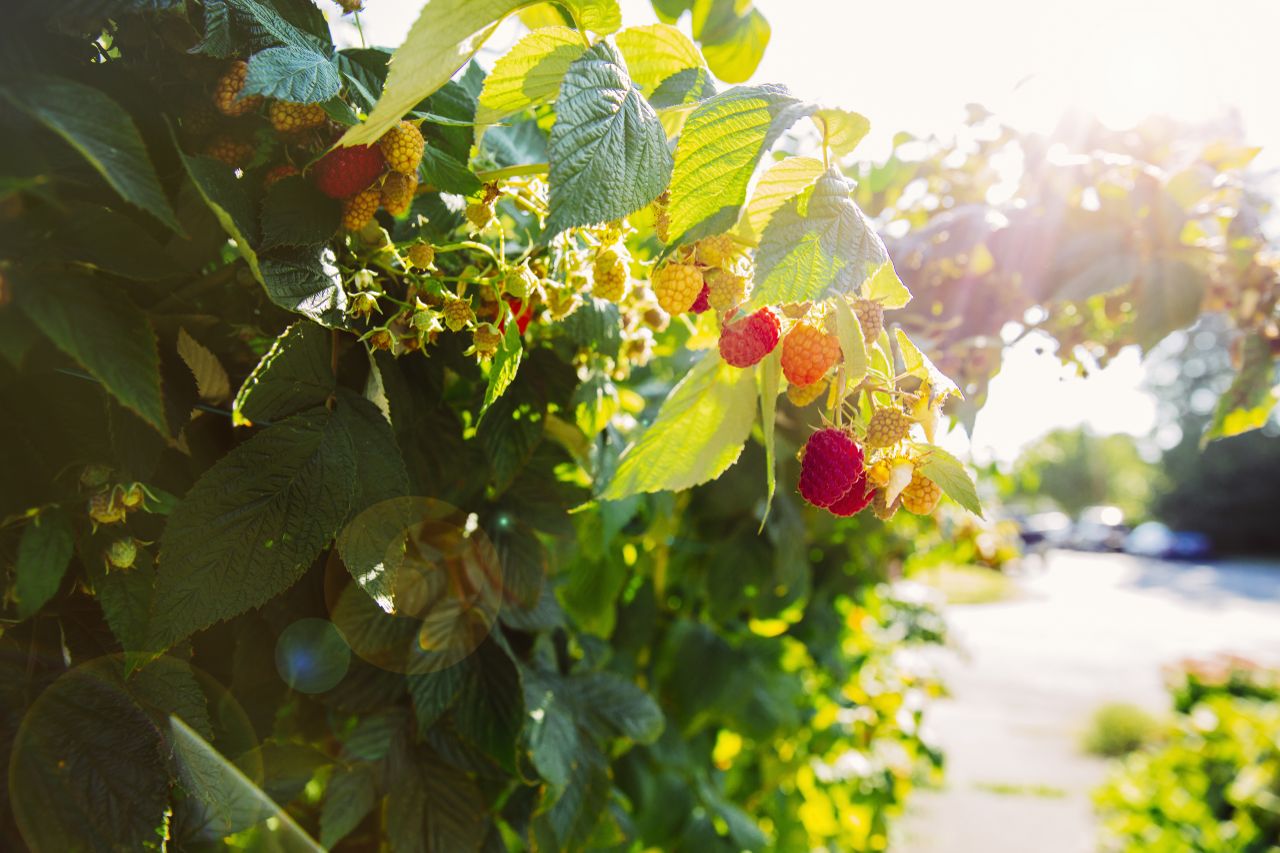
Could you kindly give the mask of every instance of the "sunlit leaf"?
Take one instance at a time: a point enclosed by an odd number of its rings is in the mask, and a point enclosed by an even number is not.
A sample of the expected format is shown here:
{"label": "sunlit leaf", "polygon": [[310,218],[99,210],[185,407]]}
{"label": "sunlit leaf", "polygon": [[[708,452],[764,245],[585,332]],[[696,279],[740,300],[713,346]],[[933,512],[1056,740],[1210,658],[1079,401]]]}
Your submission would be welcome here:
{"label": "sunlit leaf", "polygon": [[492,124],[529,107],[554,100],[560,89],[561,83],[570,65],[582,55],[586,48],[580,32],[566,27],[546,27],[527,34],[494,63],[493,69],[486,78],[478,100],[479,105],[474,122],[479,125]]}

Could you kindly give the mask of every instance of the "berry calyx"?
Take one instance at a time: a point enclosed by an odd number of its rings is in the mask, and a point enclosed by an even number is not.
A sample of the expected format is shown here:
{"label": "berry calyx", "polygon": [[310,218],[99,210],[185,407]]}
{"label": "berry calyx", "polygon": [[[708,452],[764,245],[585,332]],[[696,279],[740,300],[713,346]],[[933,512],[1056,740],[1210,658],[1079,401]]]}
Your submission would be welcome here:
{"label": "berry calyx", "polygon": [[693,306],[704,286],[703,277],[699,268],[691,264],[669,263],[655,271],[651,281],[651,285],[660,307],[669,314],[673,316],[686,312]]}
{"label": "berry calyx", "polygon": [[405,174],[416,175],[425,147],[425,141],[419,128],[410,121],[402,120],[380,138],[378,144],[390,169]]}
{"label": "berry calyx", "polygon": [[328,118],[320,103],[303,104],[280,101],[273,101],[268,108],[268,117],[274,129],[279,133],[292,133],[304,131],[323,125]]}
{"label": "berry calyx", "polygon": [[248,63],[242,60],[234,60],[216,84],[213,99],[215,107],[226,116],[235,117],[244,115],[257,109],[263,102],[262,96],[256,95],[241,98],[240,95],[247,79]]}
{"label": "berry calyx", "polygon": [[897,407],[876,408],[868,422],[866,442],[871,448],[881,448],[890,446],[897,443],[907,436],[912,421]]}
{"label": "berry calyx", "polygon": [[877,489],[873,491],[871,505],[873,514],[879,519],[883,521],[889,521],[895,516],[901,504],[901,499],[897,498],[891,503],[888,502],[886,492],[882,489]]}
{"label": "berry calyx", "polygon": [[802,497],[812,505],[826,508],[843,498],[858,479],[865,483],[862,451],[845,432],[833,428],[826,428],[812,434],[804,446],[798,489]]}
{"label": "berry calyx", "polygon": [[376,187],[370,187],[344,200],[342,216],[342,227],[347,230],[358,231],[373,220],[380,203],[380,190]]}
{"label": "berry calyx", "polygon": [[878,339],[884,327],[884,310],[882,305],[877,301],[869,299],[857,299],[852,307],[862,329],[864,341],[870,346]]}
{"label": "berry calyx", "polygon": [[320,191],[329,197],[342,199],[350,197],[368,188],[384,170],[385,163],[380,149],[375,146],[339,147],[327,153],[312,169],[313,180]]}
{"label": "berry calyx", "polygon": [[810,385],[820,380],[839,359],[841,352],[838,338],[810,323],[802,322],[792,328],[783,341],[781,359],[783,372],[789,382],[798,386]]}
{"label": "berry calyx", "polygon": [[418,179],[416,173],[402,173],[398,171],[392,171],[386,176],[381,187],[380,197],[382,206],[394,217],[401,217],[408,212],[414,200],[418,185]]}
{"label": "berry calyx", "polygon": [[759,362],[777,347],[780,335],[780,320],[772,309],[765,307],[744,318],[737,319],[725,325],[721,331],[719,346],[721,357],[726,363],[736,367],[749,367]]}
{"label": "berry calyx", "polygon": [[918,468],[914,473],[910,482],[903,490],[901,494],[902,506],[910,512],[917,515],[928,515],[935,509],[941,497],[942,491],[940,486],[924,475]]}

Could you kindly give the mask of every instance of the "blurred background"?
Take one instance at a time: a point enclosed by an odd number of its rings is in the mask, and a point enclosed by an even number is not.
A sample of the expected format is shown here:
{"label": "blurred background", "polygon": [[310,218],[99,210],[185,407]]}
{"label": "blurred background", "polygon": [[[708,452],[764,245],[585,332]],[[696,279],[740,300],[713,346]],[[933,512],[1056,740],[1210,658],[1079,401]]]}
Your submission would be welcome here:
{"label": "blurred background", "polygon": [[[1276,219],[1270,204],[1280,186],[1280,121],[1263,61],[1280,26],[1280,5],[1240,0],[1217,5],[1082,0],[1068,7],[1003,0],[970,3],[759,0],[740,4],[754,36],[722,63],[750,81],[783,82],[803,97],[865,113],[873,129],[845,169],[859,181],[858,202],[877,222],[915,299],[904,325],[933,344],[939,365],[967,395],[943,444],[979,467],[987,520],[955,513],[903,532],[887,566],[898,598],[942,607],[950,640],[917,653],[949,691],[919,738],[945,754],[945,775],[928,774],[890,848],[907,851],[1027,851],[1123,850],[1274,851],[1280,841],[1280,526],[1280,426],[1273,416]],[[348,44],[399,44],[419,4],[374,2],[359,20],[335,25]],[[628,25],[675,19],[688,31],[687,2],[623,0]],[[527,30],[512,18],[478,55],[488,65]],[[806,154],[814,142],[797,131],[781,147]]]}

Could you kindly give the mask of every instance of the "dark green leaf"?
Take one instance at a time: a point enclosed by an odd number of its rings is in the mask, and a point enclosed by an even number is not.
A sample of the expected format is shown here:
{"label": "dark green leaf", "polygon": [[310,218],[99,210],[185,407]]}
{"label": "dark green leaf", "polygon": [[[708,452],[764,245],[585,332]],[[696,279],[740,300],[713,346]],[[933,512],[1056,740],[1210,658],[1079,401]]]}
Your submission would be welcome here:
{"label": "dark green leaf", "polygon": [[666,188],[673,167],[663,128],[652,108],[633,85],[615,48],[602,40],[571,65],[566,75],[556,105],[557,117],[551,133],[550,146],[551,215],[547,227],[552,234],[574,226],[594,224],[621,218],[647,205]]}
{"label": "dark green leaf", "polygon": [[274,184],[268,191],[263,202],[262,217],[262,249],[283,245],[304,246],[323,242],[335,233],[341,221],[341,203],[319,192],[312,183],[300,177],[289,177]]}
{"label": "dark green leaf", "polygon": [[433,726],[436,722],[453,704],[468,674],[468,663],[464,661],[449,667],[431,672],[410,674],[406,679],[420,731],[424,732]]}
{"label": "dark green leaf", "polygon": [[324,102],[337,95],[341,88],[341,77],[335,64],[325,56],[312,50],[298,47],[284,46],[269,48],[253,55],[249,61],[243,95],[259,94],[270,98],[296,103],[313,103]]}
{"label": "dark green leaf", "polygon": [[649,99],[654,109],[660,109],[691,104],[706,100],[716,95],[717,91],[711,74],[706,68],[686,68],[664,79],[653,92]]}
{"label": "dark green leaf", "polygon": [[160,365],[157,339],[145,315],[120,292],[100,281],[52,275],[24,283],[18,294],[19,304],[36,325],[61,349],[81,364],[123,405],[144,419],[163,434],[168,434],[161,391]]}
{"label": "dark green leaf", "polygon": [[182,231],[153,166],[142,139],[130,115],[114,101],[97,89],[73,81],[51,77],[29,77],[20,84],[1,87],[0,93],[18,108],[26,112],[63,138],[79,152],[125,200],[148,212],[175,231]]}
{"label": "dark green leaf", "polygon": [[308,317],[323,325],[334,326],[341,322],[347,303],[347,299],[333,251],[326,246],[312,246],[299,249],[281,249],[261,258],[261,272],[264,286],[270,299],[281,307]]}
{"label": "dark green leaf", "polygon": [[419,749],[407,754],[393,754],[389,783],[387,830],[391,848],[399,853],[435,853],[439,851],[471,851],[479,849],[485,835],[484,802],[474,780],[428,750]]}
{"label": "dark green leaf", "polygon": [[572,772],[563,792],[547,812],[538,816],[532,825],[539,849],[556,850],[583,849],[606,810],[611,788],[607,763],[604,757],[594,745],[584,740],[576,762],[571,767]]}
{"label": "dark green leaf", "polygon": [[76,205],[69,208],[66,220],[58,229],[57,239],[68,257],[106,272],[141,281],[159,280],[180,275],[184,270],[150,234],[130,217],[103,207],[91,205]]}
{"label": "dark green leaf", "polygon": [[227,0],[239,13],[251,23],[252,27],[267,34],[275,41],[283,45],[305,50],[319,51],[327,55],[333,47],[315,36],[300,29],[281,16],[274,8],[257,0]]}
{"label": "dark green leaf", "polygon": [[574,706],[567,694],[565,680],[555,675],[524,669],[522,673],[525,706],[528,717],[526,724],[526,737],[531,759],[540,776],[551,785],[551,799],[558,798],[572,777],[574,765],[580,761],[581,737],[577,725]]}
{"label": "dark green leaf", "polygon": [[267,422],[322,405],[336,392],[336,381],[331,365],[331,333],[309,321],[298,321],[286,329],[274,343],[239,389],[232,406],[233,422],[240,425],[261,421]]}
{"label": "dark green leaf", "polygon": [[15,566],[15,588],[20,618],[27,618],[36,612],[56,594],[74,551],[74,539],[70,521],[65,512],[59,509],[51,509],[42,512],[26,524],[20,539]]}
{"label": "dark green leaf", "polygon": [[328,850],[356,828],[373,809],[377,798],[373,769],[370,764],[361,763],[336,768],[326,788],[320,819],[320,843]]}
{"label": "dark green leaf", "polygon": [[384,501],[407,495],[409,491],[408,475],[389,421],[371,401],[345,389],[341,389],[335,414],[349,434],[355,453],[357,474],[356,493],[352,508],[352,516]]}
{"label": "dark green leaf", "polygon": [[231,11],[225,0],[207,0],[203,3],[204,19],[204,31],[200,42],[189,50],[193,53],[199,53],[218,58],[228,58],[234,54],[236,47],[234,40]]}
{"label": "dark green leaf", "polygon": [[222,458],[200,478],[174,512],[162,535],[157,585],[149,633],[152,650],[161,650],[198,630],[260,605],[290,587],[306,570],[346,519],[355,491],[356,462],[349,434],[327,411],[299,414],[263,431]]}
{"label": "dark green leaf", "polygon": [[253,247],[257,240],[257,216],[252,202],[229,165],[204,157],[189,157],[179,152],[188,174],[205,203],[214,214],[223,229],[234,241],[238,250],[259,282],[263,281],[256,252]]}
{"label": "dark green leaf", "polygon": [[530,120],[511,125],[492,127],[485,132],[482,142],[482,149],[497,167],[542,163],[547,161],[547,135],[535,120]]}
{"label": "dark green leaf", "polygon": [[640,743],[653,743],[661,735],[664,724],[663,714],[653,697],[629,680],[611,672],[596,672],[569,679],[568,684],[574,701],[597,734],[621,736]]}
{"label": "dark green leaf", "polygon": [[520,675],[513,662],[491,639],[481,645],[466,662],[467,670],[456,701],[459,712],[453,716],[460,733],[468,740],[510,771],[515,765],[515,745],[525,714]]}
{"label": "dark green leaf", "polygon": [[468,195],[481,189],[481,183],[466,165],[453,157],[428,145],[424,151],[420,169],[423,184],[445,192],[450,192],[462,195]]}

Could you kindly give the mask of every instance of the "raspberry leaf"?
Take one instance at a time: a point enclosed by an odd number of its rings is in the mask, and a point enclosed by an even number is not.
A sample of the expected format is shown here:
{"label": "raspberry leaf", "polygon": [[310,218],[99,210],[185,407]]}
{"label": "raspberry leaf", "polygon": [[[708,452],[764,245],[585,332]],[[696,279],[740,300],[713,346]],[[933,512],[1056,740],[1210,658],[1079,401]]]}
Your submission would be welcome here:
{"label": "raspberry leaf", "polygon": [[21,85],[0,85],[0,95],[59,136],[81,154],[117,193],[129,203],[151,214],[175,232],[182,234],[183,230],[163,189],[142,138],[132,118],[119,104],[98,89],[65,79],[49,76],[33,76],[24,79]]}
{"label": "raspberry leaf", "polygon": [[978,516],[983,517],[982,508],[972,479],[962,463],[947,451],[933,445],[925,445],[926,455],[917,468],[921,473],[940,487],[944,492],[961,506]]}
{"label": "raspberry leaf", "polygon": [[250,58],[243,92],[245,96],[257,94],[284,101],[304,104],[324,102],[339,94],[342,79],[337,67],[328,57],[309,49],[290,46],[268,48],[255,54]]}
{"label": "raspberry leaf", "polygon": [[771,166],[756,185],[752,197],[736,227],[736,235],[744,242],[754,246],[759,244],[760,238],[772,217],[784,204],[810,187],[824,172],[824,165],[819,159],[808,157],[789,157]]}
{"label": "raspberry leaf", "polygon": [[656,418],[622,454],[617,469],[602,495],[604,500],[618,500],[636,494],[666,490],[677,491],[713,480],[736,462],[750,433],[755,416],[756,386],[754,371],[735,369],[723,363],[716,354],[707,354],[673,389],[660,408]]}
{"label": "raspberry leaf", "polygon": [[273,302],[283,308],[303,315],[323,325],[335,326],[341,323],[347,304],[347,299],[332,249],[322,245],[314,245],[304,248],[279,250],[261,258],[261,270],[264,288]]}
{"label": "raspberry leaf", "polygon": [[870,130],[870,123],[867,118],[858,113],[847,110],[831,108],[816,110],[812,117],[822,136],[824,146],[837,157],[850,153]]}
{"label": "raspberry leaf", "polygon": [[792,96],[784,86],[770,85],[736,87],[709,99],[696,108],[685,123],[676,147],[669,202],[671,245],[678,245],[729,230],[737,220],[756,165],[776,140],[799,119],[812,113],[814,107]]}
{"label": "raspberry leaf", "polygon": [[904,307],[911,301],[912,295],[897,275],[891,262],[887,261],[877,268],[865,285],[865,289],[868,299],[872,299],[880,303],[885,309],[896,309]]}
{"label": "raspberry leaf", "polygon": [[188,157],[179,149],[178,154],[194,186],[223,229],[232,240],[258,282],[264,283],[257,254],[252,246],[257,240],[257,219],[253,203],[229,166],[206,157]]}
{"label": "raspberry leaf", "polygon": [[696,4],[693,19],[693,35],[702,44],[702,51],[711,70],[722,80],[732,83],[739,83],[749,79],[758,66],[771,37],[771,28],[765,17],[748,2],[740,0],[715,0],[709,3],[700,2]]}
{"label": "raspberry leaf", "polygon": [[51,509],[41,513],[26,524],[19,542],[14,569],[19,618],[25,619],[35,613],[57,593],[74,550],[73,532],[67,514],[59,509]]}
{"label": "raspberry leaf", "polygon": [[666,24],[628,27],[617,34],[615,40],[635,85],[645,92],[650,93],[662,83],[681,71],[701,69],[705,66],[702,57],[696,45],[677,28]]}
{"label": "raspberry leaf", "polygon": [[365,122],[349,129],[338,143],[345,146],[373,143],[425,98],[440,89],[476,52],[504,17],[524,4],[524,0],[427,0],[405,41],[394,55],[386,82],[377,103]]}
{"label": "raspberry leaf", "polygon": [[1276,402],[1272,379],[1274,371],[1270,347],[1265,337],[1255,333],[1245,339],[1242,350],[1243,356],[1240,370],[1229,387],[1219,400],[1211,421],[1201,439],[1202,446],[1215,439],[1233,436],[1265,425]]}
{"label": "raspberry leaf", "polygon": [[492,72],[486,77],[478,99],[479,107],[474,118],[477,125],[492,124],[532,106],[548,102],[556,97],[567,70],[586,50],[581,33],[567,27],[546,27],[531,32],[494,63]]}
{"label": "raspberry leaf", "polygon": [[267,249],[282,246],[303,246],[322,242],[335,233],[341,220],[342,210],[341,202],[324,195],[310,182],[299,176],[292,176],[280,180],[268,189],[262,207],[262,249]]}
{"label": "raspberry leaf", "polygon": [[341,765],[336,767],[325,790],[325,797],[320,816],[320,843],[326,850],[331,848],[354,830],[372,810],[377,801],[374,766],[367,763],[360,763],[349,766]]}
{"label": "raspberry leaf", "polygon": [[633,85],[615,47],[602,41],[573,63],[566,74],[556,104],[557,115],[549,144],[551,213],[546,228],[553,234],[575,226],[594,224],[621,218],[647,205],[667,187],[673,161],[666,144],[665,133],[652,107]]}
{"label": "raspberry leaf", "polygon": [[777,397],[780,391],[782,369],[781,364],[782,349],[778,347],[761,362],[758,372],[758,382],[763,440],[766,456],[766,474],[767,494],[765,507],[759,530],[763,531],[776,489],[776,452],[775,429]]}
{"label": "raspberry leaf", "polygon": [[936,399],[944,399],[951,396],[964,397],[954,382],[939,370],[932,362],[910,339],[902,329],[896,328],[895,334],[906,373],[916,377],[929,384]]}
{"label": "raspberry leaf", "polygon": [[357,462],[350,435],[342,422],[323,409],[298,414],[263,431],[224,456],[199,479],[173,512],[161,538],[157,582],[151,610],[147,647],[155,653],[199,630],[265,603],[297,581],[334,536],[347,517],[356,494]]}
{"label": "raspberry leaf", "polygon": [[516,322],[510,319],[497,351],[489,364],[488,380],[480,412],[481,419],[490,407],[507,389],[514,380],[520,364],[523,351],[522,339]]}
{"label": "raspberry leaf", "polygon": [[849,293],[889,259],[886,248],[867,218],[850,197],[853,185],[834,167],[821,176],[811,188],[792,198],[777,211],[764,229],[756,259],[756,286],[750,301],[752,307],[789,302],[823,299],[831,295]]}
{"label": "raspberry leaf", "polygon": [[300,320],[288,327],[272,345],[238,391],[232,405],[233,423],[238,426],[281,419],[301,411],[323,405],[335,391],[336,381],[330,365],[331,344],[329,332],[314,324]]}
{"label": "raspberry leaf", "polygon": [[562,6],[568,11],[579,28],[602,35],[606,35],[616,32],[622,25],[622,15],[618,0],[556,0]]}
{"label": "raspberry leaf", "polygon": [[146,316],[121,292],[101,281],[84,278],[49,275],[36,282],[25,282],[17,295],[18,303],[26,314],[57,347],[80,363],[113,397],[164,435],[169,435],[161,389],[160,360],[156,336]]}
{"label": "raspberry leaf", "polygon": [[861,383],[868,373],[868,361],[866,347],[861,326],[845,298],[834,299],[838,335],[843,357],[844,380],[849,385],[855,386]]}

